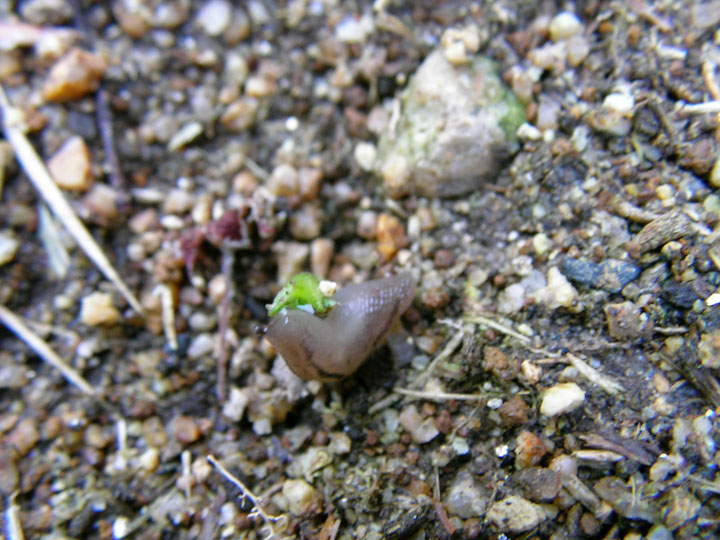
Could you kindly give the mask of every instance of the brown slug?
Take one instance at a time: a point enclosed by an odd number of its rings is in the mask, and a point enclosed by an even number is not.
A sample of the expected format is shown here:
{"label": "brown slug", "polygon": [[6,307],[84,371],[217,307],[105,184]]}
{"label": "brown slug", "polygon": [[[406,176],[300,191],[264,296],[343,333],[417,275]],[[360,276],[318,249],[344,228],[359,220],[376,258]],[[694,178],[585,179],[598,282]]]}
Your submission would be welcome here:
{"label": "brown slug", "polygon": [[354,373],[368,356],[385,337],[414,299],[415,285],[410,274],[404,273],[396,276],[345,286],[329,298],[331,305],[325,313],[315,314],[312,309],[302,309],[282,308],[273,315],[264,334],[280,354],[294,373],[303,378],[328,382],[340,380]]}

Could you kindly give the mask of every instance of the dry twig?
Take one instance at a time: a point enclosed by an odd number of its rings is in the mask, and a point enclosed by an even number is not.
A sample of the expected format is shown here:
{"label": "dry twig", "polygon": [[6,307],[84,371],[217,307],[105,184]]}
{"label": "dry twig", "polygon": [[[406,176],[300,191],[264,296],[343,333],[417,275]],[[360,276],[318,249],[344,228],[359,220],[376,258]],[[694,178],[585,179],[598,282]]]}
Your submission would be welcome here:
{"label": "dry twig", "polygon": [[44,341],[27,326],[20,318],[5,307],[0,304],[0,320],[13,332],[32,349],[44,360],[60,371],[66,379],[88,395],[95,396],[96,392],[88,382],[76,371],[71,367]]}
{"label": "dry twig", "polygon": [[267,524],[265,540],[270,540],[278,538],[283,538],[282,534],[287,526],[287,516],[283,514],[279,515],[272,515],[267,513],[264,509],[259,499],[240,479],[235,476],[226,468],[212,455],[208,455],[207,460],[228,480],[240,490],[242,494],[241,499],[248,499],[253,506],[253,511],[247,516],[251,518],[260,517]]}
{"label": "dry twig", "polygon": [[16,492],[9,496],[7,500],[7,505],[5,513],[6,529],[6,533],[9,540],[24,540],[24,536],[21,525],[19,514],[19,508],[15,503]]}
{"label": "dry twig", "polygon": [[23,116],[22,112],[10,104],[1,84],[0,87],[0,108],[3,114],[3,124],[5,135],[15,151],[16,156],[31,181],[41,194],[48,205],[56,216],[60,220],[87,255],[107,278],[115,285],[135,311],[142,315],[143,310],[139,302],[132,293],[77,215],[62,192],[53,180],[49,172],[33,147],[28,140],[24,132]]}

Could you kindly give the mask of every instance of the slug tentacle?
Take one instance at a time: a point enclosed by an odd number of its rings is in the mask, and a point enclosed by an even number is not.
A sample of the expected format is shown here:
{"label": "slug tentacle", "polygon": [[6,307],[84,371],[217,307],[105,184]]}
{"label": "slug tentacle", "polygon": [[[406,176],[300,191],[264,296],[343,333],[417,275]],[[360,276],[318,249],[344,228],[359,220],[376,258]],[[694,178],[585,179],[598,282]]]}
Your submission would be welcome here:
{"label": "slug tentacle", "polygon": [[266,336],[284,358],[290,368],[300,377],[325,381],[336,381],[352,374],[383,339],[402,313],[408,308],[414,297],[415,286],[412,278],[408,273],[393,277],[345,286],[330,298],[337,303],[322,317],[296,309],[284,309],[272,318],[267,328]]}

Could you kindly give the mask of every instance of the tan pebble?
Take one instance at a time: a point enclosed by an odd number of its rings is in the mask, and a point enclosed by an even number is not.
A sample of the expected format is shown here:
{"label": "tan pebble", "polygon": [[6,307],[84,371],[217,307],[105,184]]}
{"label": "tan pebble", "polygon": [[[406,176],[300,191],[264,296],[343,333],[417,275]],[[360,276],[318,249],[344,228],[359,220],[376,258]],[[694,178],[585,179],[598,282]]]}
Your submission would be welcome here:
{"label": "tan pebble", "polygon": [[121,320],[121,314],[113,304],[112,294],[96,292],[82,298],[80,318],[83,323],[90,326],[105,325],[111,325],[115,324]]}
{"label": "tan pebble", "polygon": [[513,533],[519,533],[531,530],[547,519],[547,515],[541,506],[535,504],[519,496],[511,495],[504,499],[494,502],[492,506],[486,515],[486,519],[497,527],[500,531],[507,531]]}
{"label": "tan pebble", "polygon": [[311,203],[305,203],[290,216],[290,232],[295,239],[307,241],[317,238],[321,231],[322,223],[322,210],[317,206]]}
{"label": "tan pebble", "polygon": [[249,96],[255,98],[261,98],[273,95],[276,90],[276,86],[274,82],[264,77],[258,76],[249,76],[245,83],[245,93]]}
{"label": "tan pebble", "polygon": [[16,459],[12,450],[6,449],[0,449],[0,495],[8,496],[17,490],[20,478],[16,463]]}
{"label": "tan pebble", "polygon": [[119,193],[111,187],[105,184],[95,184],[83,199],[83,203],[88,214],[100,222],[110,224],[117,218],[119,214],[118,205]]}
{"label": "tan pebble", "polygon": [[716,188],[720,187],[720,157],[718,157],[715,162],[713,167],[711,170],[709,177],[709,182],[712,186]]}
{"label": "tan pebble", "polygon": [[527,468],[538,464],[547,452],[547,447],[540,437],[529,431],[522,431],[518,436],[516,440],[517,445],[515,450],[516,456],[516,467],[521,468]]}
{"label": "tan pebble", "polygon": [[567,59],[569,64],[573,67],[579,66],[589,54],[590,50],[590,44],[584,36],[573,36],[567,40]]}
{"label": "tan pebble", "polygon": [[361,237],[365,239],[371,240],[375,238],[377,230],[378,217],[377,213],[371,210],[366,210],[361,213],[357,222],[357,234]]}
{"label": "tan pebble", "polygon": [[14,260],[16,254],[20,246],[20,242],[15,236],[12,230],[8,230],[0,232],[0,266],[4,265]]}
{"label": "tan pebble", "polygon": [[159,228],[160,224],[157,210],[153,208],[149,208],[134,215],[130,219],[128,225],[131,231],[135,234],[141,234],[150,230]]}
{"label": "tan pebble", "polygon": [[670,391],[670,383],[666,377],[660,372],[656,372],[653,376],[653,383],[656,390],[659,394],[664,394]]}
{"label": "tan pebble", "polygon": [[318,238],[313,241],[310,248],[311,268],[313,274],[322,278],[327,276],[334,249],[334,243],[331,239],[325,238]]}
{"label": "tan pebble", "polygon": [[403,225],[398,218],[386,213],[379,214],[377,225],[377,236],[378,244],[377,249],[378,253],[388,261],[392,259],[399,249],[408,246],[408,242]]}
{"label": "tan pebble", "polygon": [[83,191],[87,191],[93,185],[93,176],[91,168],[91,158],[89,150],[84,140],[78,136],[73,136],[63,143],[59,150],[52,157],[48,163],[48,168],[53,178],[59,187],[70,190]]}
{"label": "tan pebble", "polygon": [[216,305],[220,304],[224,298],[227,291],[227,283],[224,275],[218,274],[209,281],[208,286],[208,293],[210,297]]}
{"label": "tan pebble", "polygon": [[288,479],[283,483],[282,494],[287,499],[290,512],[295,515],[300,515],[309,507],[315,496],[315,488],[301,479]]}
{"label": "tan pebble", "polygon": [[138,459],[138,463],[139,467],[148,472],[152,472],[157,469],[160,461],[159,458],[159,449],[151,447],[147,449],[142,453]]}
{"label": "tan pebble", "polygon": [[34,419],[27,418],[20,421],[13,430],[9,433],[5,439],[5,443],[9,446],[15,449],[20,456],[24,456],[36,445],[40,438],[40,435]]}
{"label": "tan pebble", "polygon": [[212,219],[212,209],[214,200],[212,194],[206,193],[199,196],[196,201],[191,212],[192,222],[198,225],[205,225]]}
{"label": "tan pebble", "polygon": [[498,408],[498,412],[502,420],[504,426],[509,427],[513,427],[525,425],[529,422],[529,418],[530,408],[520,396],[513,396],[511,399],[505,402]]}
{"label": "tan pebble", "polygon": [[410,170],[408,162],[406,158],[399,155],[395,154],[386,159],[382,167],[381,173],[388,193],[391,197],[397,198],[402,197],[408,194],[410,190]]}
{"label": "tan pebble", "polygon": [[259,181],[253,174],[248,171],[242,171],[233,177],[233,191],[247,197],[252,195],[259,185]]}
{"label": "tan pebble", "polygon": [[299,183],[297,170],[289,164],[281,164],[274,168],[270,176],[267,181],[267,187],[274,195],[281,196],[290,197],[297,194],[299,190]]}
{"label": "tan pebble", "polygon": [[190,210],[195,202],[196,198],[194,194],[182,189],[174,188],[169,191],[163,202],[163,212],[173,214],[182,214]]}
{"label": "tan pebble", "polygon": [[164,424],[160,418],[156,416],[154,416],[145,420],[142,425],[144,437],[148,445],[158,448],[163,448],[167,442],[167,436]]}
{"label": "tan pebble", "polygon": [[316,200],[319,195],[320,189],[322,185],[323,173],[321,169],[309,167],[301,167],[298,171],[299,192],[303,199],[307,201],[311,201]]}
{"label": "tan pebble", "polygon": [[273,245],[272,250],[276,255],[277,259],[278,273],[278,281],[283,284],[290,280],[291,278],[302,270],[309,255],[310,249],[307,244],[296,242],[290,242],[278,241]]}
{"label": "tan pebble", "polygon": [[550,21],[549,30],[551,40],[555,42],[566,39],[581,34],[584,28],[582,21],[573,12],[561,12]]}
{"label": "tan pebble", "polygon": [[556,416],[574,410],[583,404],[585,397],[585,393],[576,383],[560,383],[546,390],[543,395],[543,399],[540,408],[541,415],[549,416]]}
{"label": "tan pebble", "polygon": [[213,470],[206,458],[203,456],[194,460],[191,466],[191,470],[197,484],[205,482],[212,472]]}
{"label": "tan pebble", "polygon": [[333,453],[339,455],[349,454],[352,444],[351,438],[347,434],[343,432],[334,432],[330,434],[330,441],[328,449]]}
{"label": "tan pebble", "polygon": [[529,360],[524,360],[521,365],[521,370],[525,380],[531,384],[537,384],[542,376],[542,368],[538,366]]}
{"label": "tan pebble", "polygon": [[201,433],[198,422],[193,417],[187,416],[181,416],[176,419],[174,427],[174,432],[177,439],[184,444],[189,444],[199,439],[201,435]]}
{"label": "tan pebble", "polygon": [[246,96],[234,101],[227,106],[220,118],[220,122],[226,129],[237,132],[248,130],[255,124],[256,116],[259,106],[259,101],[253,97]]}
{"label": "tan pebble", "polygon": [[43,88],[43,93],[46,99],[50,101],[63,102],[77,99],[96,89],[106,69],[106,62],[100,57],[78,48],[74,48],[61,58],[53,65]]}

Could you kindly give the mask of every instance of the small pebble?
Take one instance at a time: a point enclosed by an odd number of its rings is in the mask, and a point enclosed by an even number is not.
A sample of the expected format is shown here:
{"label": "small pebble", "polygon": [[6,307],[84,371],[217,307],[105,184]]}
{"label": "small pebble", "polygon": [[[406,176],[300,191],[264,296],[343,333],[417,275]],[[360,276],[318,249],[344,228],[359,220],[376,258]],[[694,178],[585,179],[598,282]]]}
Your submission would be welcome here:
{"label": "small pebble", "polygon": [[310,249],[307,244],[296,242],[290,242],[278,241],[274,243],[272,250],[277,255],[278,277],[278,282],[285,285],[292,277],[301,272],[309,255]]}
{"label": "small pebble", "polygon": [[94,184],[89,192],[83,198],[83,206],[88,215],[95,219],[97,222],[110,225],[119,216],[118,203],[120,196],[119,192],[107,184],[102,183]]}
{"label": "small pebble", "polygon": [[12,230],[8,229],[0,232],[0,266],[4,265],[12,261],[15,257],[20,245]]}
{"label": "small pebble", "polygon": [[43,88],[44,97],[49,101],[64,102],[80,98],[97,88],[106,68],[106,63],[101,57],[75,47],[56,62],[52,67]]}
{"label": "small pebble", "polygon": [[299,193],[299,182],[297,169],[288,164],[280,164],[274,168],[269,177],[266,184],[271,193],[278,196],[290,197]]}
{"label": "small pebble", "polygon": [[558,384],[546,390],[543,395],[543,399],[540,408],[540,413],[548,417],[556,416],[573,411],[584,403],[585,397],[585,392],[574,382]]}
{"label": "small pebble", "polygon": [[191,122],[184,125],[175,133],[171,137],[167,144],[167,149],[171,152],[176,151],[191,143],[203,133],[204,129],[201,123],[194,121],[196,122]]}
{"label": "small pebble", "polygon": [[569,282],[557,267],[552,267],[548,270],[547,279],[547,285],[531,293],[531,296],[550,309],[556,309],[560,307],[571,307],[578,296],[578,292]]}
{"label": "small pebble", "polygon": [[15,427],[4,439],[4,443],[15,450],[19,456],[23,456],[30,452],[40,439],[40,435],[36,425],[36,421],[31,418],[25,418],[18,423]]}
{"label": "small pebble", "polygon": [[283,483],[282,490],[283,496],[287,499],[290,513],[299,516],[307,509],[314,499],[316,494],[315,488],[302,479],[288,479]]}
{"label": "small pebble", "polygon": [[516,458],[515,462],[518,469],[538,465],[540,461],[547,452],[547,447],[540,437],[529,431],[524,430],[518,436],[516,440]]}
{"label": "small pebble", "polygon": [[351,450],[352,444],[352,440],[346,433],[342,432],[334,432],[330,434],[330,442],[328,446],[329,451],[337,455],[343,455],[348,454]]}
{"label": "small pebble", "polygon": [[108,293],[95,292],[82,298],[81,303],[81,307],[80,318],[83,323],[90,326],[105,325],[113,325],[118,323],[122,318],[120,313],[113,303],[112,295]]}
{"label": "small pebble", "polygon": [[199,359],[212,354],[215,348],[215,340],[213,334],[209,333],[201,333],[194,337],[187,350],[187,354],[190,359]]}
{"label": "small pebble", "polygon": [[445,504],[448,512],[459,517],[464,519],[483,516],[486,509],[489,497],[487,493],[482,490],[474,479],[472,473],[466,469],[461,469],[447,489],[445,497]]}
{"label": "small pebble", "polygon": [[520,533],[530,530],[542,523],[547,517],[545,513],[541,507],[521,497],[511,495],[500,501],[496,501],[488,511],[486,517],[493,525],[503,532]]}
{"label": "small pebble", "polygon": [[360,168],[367,172],[370,172],[374,169],[377,156],[377,151],[374,144],[367,142],[361,142],[356,145],[353,155]]}
{"label": "small pebble", "polygon": [[74,136],[65,141],[48,162],[48,169],[58,186],[64,189],[79,191],[88,191],[93,183],[93,176],[91,168],[91,156],[85,141],[80,136]]}
{"label": "small pebble", "polygon": [[392,259],[399,249],[407,246],[408,242],[403,224],[394,216],[386,213],[382,213],[378,216],[377,227],[377,250],[384,259],[388,261]]}
{"label": "small pebble", "polygon": [[584,25],[577,15],[571,12],[561,12],[554,17],[550,22],[549,29],[550,38],[554,42],[567,39],[582,33],[584,29]]}
{"label": "small pebble", "polygon": [[242,418],[246,408],[249,403],[249,398],[247,393],[236,387],[231,387],[230,390],[228,400],[223,405],[223,410],[222,408],[223,415],[233,422],[239,422]]}
{"label": "small pebble", "polygon": [[415,405],[409,405],[403,409],[398,418],[400,424],[411,436],[414,442],[421,444],[427,443],[437,436],[439,432],[432,417],[428,417],[423,420]]}
{"label": "small pebble", "polygon": [[180,416],[175,420],[174,427],[174,433],[176,438],[183,444],[189,444],[198,440],[201,435],[201,431],[195,418],[188,416]]}
{"label": "small pebble", "polygon": [[327,277],[334,250],[334,242],[328,238],[317,238],[310,244],[310,261],[312,273],[322,278]]}
{"label": "small pebble", "polygon": [[604,310],[610,336],[618,340],[624,341],[633,340],[643,337],[648,337],[652,335],[654,326],[647,314],[642,312],[632,301],[626,301],[621,303],[609,303],[605,305]]}
{"label": "small pebble", "polygon": [[561,476],[557,471],[540,467],[530,467],[517,471],[512,477],[513,481],[519,485],[528,499],[537,502],[551,501],[556,497],[562,487]]}
{"label": "small pebble", "polygon": [[315,204],[309,203],[305,203],[290,216],[290,231],[293,237],[298,240],[308,241],[317,238],[321,232],[322,224],[322,209]]}
{"label": "small pebble", "polygon": [[197,15],[196,22],[202,31],[209,36],[214,37],[220,36],[228,27],[232,20],[232,4],[226,0],[209,0],[206,4],[201,7]]}

